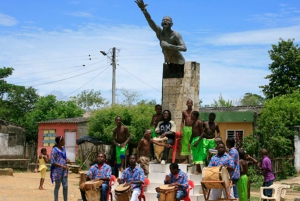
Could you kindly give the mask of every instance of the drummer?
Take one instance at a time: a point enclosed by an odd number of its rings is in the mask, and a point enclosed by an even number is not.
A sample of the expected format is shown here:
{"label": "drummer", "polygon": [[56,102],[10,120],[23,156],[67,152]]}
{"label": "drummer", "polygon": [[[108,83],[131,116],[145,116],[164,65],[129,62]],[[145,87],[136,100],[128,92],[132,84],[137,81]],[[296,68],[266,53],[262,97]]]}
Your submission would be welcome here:
{"label": "drummer", "polygon": [[[223,142],[220,142],[217,147],[218,153],[214,156],[212,157],[208,166],[208,167],[223,166],[227,167],[227,169],[230,173],[231,172],[234,170],[234,164],[233,160],[225,151],[225,146]],[[211,189],[211,195],[210,200],[216,200],[220,198],[221,198],[222,190],[223,189]],[[230,192],[230,197],[233,198],[234,198],[233,191],[231,187]],[[225,192],[224,193],[225,195]]]}
{"label": "drummer", "polygon": [[[178,190],[176,194],[176,201],[180,201],[183,198],[187,196],[187,189],[189,185],[188,182],[188,178],[187,174],[180,169],[177,163],[171,163],[169,167],[170,171],[170,174],[165,176],[164,184],[169,184],[169,186],[174,186],[179,189]],[[157,195],[157,198],[159,198],[160,194],[159,192]]]}
{"label": "drummer", "polygon": [[[109,165],[105,164],[106,159],[106,155],[102,153],[99,153],[97,157],[97,162],[95,165],[91,166],[89,170],[86,175],[87,179],[87,181],[90,180],[101,180],[103,181],[101,191],[101,197],[100,201],[105,201],[108,189],[109,182],[111,175],[111,168]],[[82,198],[83,201],[87,201],[85,196],[85,192],[84,191],[80,189]]]}
{"label": "drummer", "polygon": [[[175,138],[176,126],[175,122],[171,120],[171,112],[168,110],[164,110],[163,113],[163,121],[160,121],[157,126],[155,132],[160,135],[161,138],[166,137],[168,138],[167,143],[173,145]],[[165,164],[168,158],[170,148],[165,147],[162,159],[161,164]]]}
{"label": "drummer", "polygon": [[117,180],[119,184],[126,183],[124,186],[132,185],[131,186],[132,193],[130,201],[138,201],[138,196],[140,195],[141,191],[141,187],[144,182],[145,177],[143,169],[136,165],[136,157],[135,155],[131,155],[129,159],[129,167],[124,170],[121,177]]}
{"label": "drummer", "polygon": [[154,141],[156,140],[151,139],[151,131],[150,129],[146,129],[144,133],[144,136],[140,141],[137,148],[136,152],[138,160],[137,162],[141,165],[140,166],[144,171],[145,176],[148,177],[149,171],[149,163],[150,147],[154,144],[160,146],[170,147],[172,146],[168,144],[164,144]]}

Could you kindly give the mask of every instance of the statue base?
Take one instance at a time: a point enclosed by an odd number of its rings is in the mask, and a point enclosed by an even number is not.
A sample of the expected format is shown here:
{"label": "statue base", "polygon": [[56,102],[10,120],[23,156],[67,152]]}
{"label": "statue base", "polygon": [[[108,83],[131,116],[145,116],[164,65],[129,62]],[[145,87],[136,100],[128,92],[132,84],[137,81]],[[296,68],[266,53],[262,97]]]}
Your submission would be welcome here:
{"label": "statue base", "polygon": [[169,63],[165,64],[167,63],[163,64],[163,79],[168,78],[183,78],[184,76],[184,65]]}

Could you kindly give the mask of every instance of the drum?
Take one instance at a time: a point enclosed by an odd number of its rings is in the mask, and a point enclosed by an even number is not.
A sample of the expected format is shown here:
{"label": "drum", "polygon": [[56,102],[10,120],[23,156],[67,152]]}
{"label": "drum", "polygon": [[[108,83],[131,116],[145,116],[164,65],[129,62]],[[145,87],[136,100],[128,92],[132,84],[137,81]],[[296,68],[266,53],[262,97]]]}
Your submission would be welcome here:
{"label": "drum", "polygon": [[[229,174],[227,168],[224,166],[217,166],[215,167],[204,167],[202,171],[202,181],[224,181],[225,183],[225,187],[228,187],[230,182],[229,178]],[[218,184],[210,183],[206,183],[206,186],[212,188],[220,188],[220,185]]]}
{"label": "drum", "polygon": [[115,191],[115,194],[118,201],[129,201],[131,197],[131,188],[130,184],[129,186],[123,186],[126,184],[120,184],[120,185],[116,187],[114,191]]}
{"label": "drum", "polygon": [[[161,161],[163,155],[163,152],[165,147],[163,146],[155,145],[154,143],[154,150],[156,158],[158,162],[162,162]],[[160,142],[158,143],[166,144],[168,138],[166,137],[162,138],[156,137],[152,139],[154,140],[152,141]]]}
{"label": "drum", "polygon": [[79,185],[79,187],[82,183],[86,182],[86,175],[88,171],[79,171],[80,176]]}
{"label": "drum", "polygon": [[160,185],[158,192],[160,193],[160,197],[159,195],[158,201],[174,201],[176,197],[176,190],[175,186],[163,185],[161,187]]}
{"label": "drum", "polygon": [[81,184],[80,187],[81,190],[85,191],[86,199],[89,201],[99,201],[101,197],[101,186],[103,182],[104,181],[101,180],[97,181],[86,181],[86,182]]}

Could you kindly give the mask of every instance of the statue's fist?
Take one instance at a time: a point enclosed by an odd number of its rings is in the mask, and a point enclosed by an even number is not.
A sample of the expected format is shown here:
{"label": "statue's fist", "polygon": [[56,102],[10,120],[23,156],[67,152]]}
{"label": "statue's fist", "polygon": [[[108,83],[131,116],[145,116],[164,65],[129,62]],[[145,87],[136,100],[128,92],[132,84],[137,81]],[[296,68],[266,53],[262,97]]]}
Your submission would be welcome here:
{"label": "statue's fist", "polygon": [[143,0],[137,0],[135,1],[141,10],[145,10],[145,9],[148,4],[144,4]]}

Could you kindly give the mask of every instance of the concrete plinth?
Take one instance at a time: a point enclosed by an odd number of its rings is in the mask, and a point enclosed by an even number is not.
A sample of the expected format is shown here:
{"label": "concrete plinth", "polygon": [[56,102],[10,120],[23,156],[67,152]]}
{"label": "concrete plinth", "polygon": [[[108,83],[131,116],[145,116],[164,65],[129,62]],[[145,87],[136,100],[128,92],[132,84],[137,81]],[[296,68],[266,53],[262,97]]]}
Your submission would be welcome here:
{"label": "concrete plinth", "polygon": [[163,110],[170,110],[172,115],[172,119],[176,124],[176,130],[179,131],[181,122],[182,114],[183,110],[187,109],[186,103],[188,99],[193,100],[194,105],[193,109],[197,111],[199,110],[199,106],[200,72],[200,64],[194,61],[192,62],[186,62],[184,66],[184,74],[183,78],[167,78],[163,79],[162,88],[163,88],[162,99],[162,106]]}

